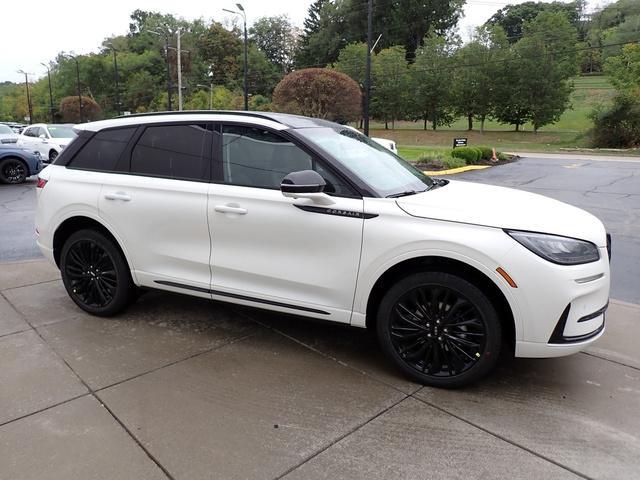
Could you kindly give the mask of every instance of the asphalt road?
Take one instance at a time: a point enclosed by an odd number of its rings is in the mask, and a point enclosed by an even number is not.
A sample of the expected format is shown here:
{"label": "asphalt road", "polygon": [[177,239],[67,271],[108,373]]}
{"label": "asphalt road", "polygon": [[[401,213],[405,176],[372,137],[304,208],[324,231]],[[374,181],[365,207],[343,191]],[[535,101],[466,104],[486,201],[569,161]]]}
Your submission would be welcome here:
{"label": "asphalt road", "polygon": [[[587,210],[601,219],[612,236],[613,251],[612,266],[612,298],[640,305],[640,160],[628,160],[610,157],[534,154],[538,157],[526,157],[507,165],[455,175],[456,179],[480,182],[517,188],[552,197]],[[27,183],[18,186],[0,185],[0,263],[41,257],[35,243],[34,221],[35,209],[35,179],[31,178]]]}

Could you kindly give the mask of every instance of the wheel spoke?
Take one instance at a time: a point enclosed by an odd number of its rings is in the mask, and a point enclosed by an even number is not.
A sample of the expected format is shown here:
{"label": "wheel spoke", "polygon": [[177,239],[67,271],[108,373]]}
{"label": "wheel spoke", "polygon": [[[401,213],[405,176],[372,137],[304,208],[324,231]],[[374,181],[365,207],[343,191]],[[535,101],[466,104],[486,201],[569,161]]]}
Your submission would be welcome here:
{"label": "wheel spoke", "polygon": [[108,253],[96,243],[90,240],[78,240],[68,251],[64,271],[71,287],[71,294],[83,304],[93,307],[104,307],[113,300],[118,283],[117,274],[113,261]]}

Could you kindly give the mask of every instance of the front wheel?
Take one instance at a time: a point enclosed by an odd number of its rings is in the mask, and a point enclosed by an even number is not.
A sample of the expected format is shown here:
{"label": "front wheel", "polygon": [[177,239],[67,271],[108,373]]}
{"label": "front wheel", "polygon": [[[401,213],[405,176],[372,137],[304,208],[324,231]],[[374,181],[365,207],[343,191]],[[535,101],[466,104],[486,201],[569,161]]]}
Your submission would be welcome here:
{"label": "front wheel", "polygon": [[81,308],[91,314],[101,316],[111,316],[117,314],[135,300],[135,289],[126,260],[121,252],[110,238],[95,230],[82,230],[72,234],[63,245],[59,264],[64,285],[71,299]]}
{"label": "front wheel", "polygon": [[52,150],[49,152],[48,159],[49,157],[49,162],[53,162],[57,157],[58,156],[58,152],[54,150]]}
{"label": "front wheel", "polygon": [[484,293],[474,285],[453,274],[438,272],[424,272],[407,276],[389,289],[381,302],[377,317],[377,336],[386,356],[406,374],[414,380],[429,386],[449,388],[459,388],[475,382],[491,371],[495,366],[501,346],[501,326],[495,309]]}

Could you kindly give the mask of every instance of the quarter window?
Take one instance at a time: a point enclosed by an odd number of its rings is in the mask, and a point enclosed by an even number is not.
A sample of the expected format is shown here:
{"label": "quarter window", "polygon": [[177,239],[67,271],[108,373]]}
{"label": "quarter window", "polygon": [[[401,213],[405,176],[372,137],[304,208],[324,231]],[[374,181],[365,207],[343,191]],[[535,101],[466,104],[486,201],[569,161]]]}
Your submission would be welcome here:
{"label": "quarter window", "polygon": [[73,159],[69,166],[72,168],[105,171],[115,171],[118,160],[125,149],[136,128],[125,128],[100,131],[88,141],[88,142]]}
{"label": "quarter window", "polygon": [[168,125],[148,127],[138,141],[132,153],[130,171],[137,174],[185,180],[208,181],[209,177],[212,139],[212,130],[205,125],[195,124],[188,125]]}
{"label": "quarter window", "polygon": [[321,174],[327,183],[325,192],[343,196],[352,196],[353,192],[345,183],[305,152],[294,144],[281,136],[261,128],[231,125],[224,125],[222,142],[223,178],[224,183],[243,186],[273,189],[279,189],[283,178],[291,172],[306,170],[314,170]]}

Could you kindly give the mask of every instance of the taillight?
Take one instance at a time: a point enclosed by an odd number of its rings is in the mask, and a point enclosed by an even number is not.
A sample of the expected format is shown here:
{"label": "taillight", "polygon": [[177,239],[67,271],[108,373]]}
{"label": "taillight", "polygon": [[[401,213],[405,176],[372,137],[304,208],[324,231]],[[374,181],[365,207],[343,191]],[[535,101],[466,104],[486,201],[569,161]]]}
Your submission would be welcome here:
{"label": "taillight", "polygon": [[37,182],[36,188],[44,188],[48,181],[48,180],[38,177]]}

